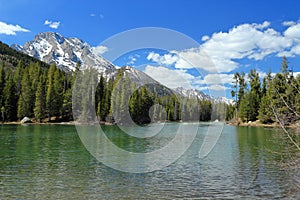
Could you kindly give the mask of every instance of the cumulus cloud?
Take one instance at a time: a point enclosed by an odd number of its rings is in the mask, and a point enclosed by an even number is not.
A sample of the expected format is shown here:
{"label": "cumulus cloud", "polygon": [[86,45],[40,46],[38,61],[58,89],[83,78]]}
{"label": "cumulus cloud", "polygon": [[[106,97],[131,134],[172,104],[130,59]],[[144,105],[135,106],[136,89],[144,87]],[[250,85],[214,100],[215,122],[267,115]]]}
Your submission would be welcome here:
{"label": "cumulus cloud", "polygon": [[207,74],[204,78],[196,81],[195,83],[200,84],[213,85],[228,84],[232,85],[234,74]]}
{"label": "cumulus cloud", "polygon": [[211,85],[207,86],[202,86],[195,88],[201,91],[203,90],[216,91],[220,91],[231,90],[232,88],[227,87],[223,85]]}
{"label": "cumulus cloud", "polygon": [[185,88],[195,88],[201,90],[222,91],[232,89],[223,84],[232,84],[233,78],[233,74],[210,74],[206,75],[203,79],[200,76],[196,77],[188,73],[187,70],[180,70],[176,69],[176,70],[171,69],[161,66],[156,66],[146,65],[144,72],[148,75],[152,77],[152,78],[170,88],[184,87]]}
{"label": "cumulus cloud", "polygon": [[293,21],[285,21],[281,24],[284,26],[291,26],[297,24]]}
{"label": "cumulus cloud", "polygon": [[93,47],[92,49],[94,54],[95,53],[97,55],[101,55],[109,50],[108,49],[106,46],[96,46],[98,47]]}
{"label": "cumulus cloud", "polygon": [[201,38],[202,41],[206,41],[210,39],[210,37],[206,35]]}
{"label": "cumulus cloud", "polygon": [[192,87],[191,84],[195,79],[197,77],[195,77],[190,74],[185,70],[174,70],[161,66],[155,66],[147,65],[145,68],[144,72],[148,75],[152,77],[152,78],[170,88],[175,88],[179,87],[190,88]]}
{"label": "cumulus cloud", "polygon": [[45,20],[44,25],[46,25],[50,27],[50,28],[57,29],[59,28],[61,22],[58,21],[54,22],[47,20]]}
{"label": "cumulus cloud", "polygon": [[233,28],[227,32],[214,33],[209,40],[205,42],[202,46],[206,52],[212,59],[215,63],[217,69],[221,72],[228,72],[236,69],[239,65],[236,60],[245,58],[257,60],[261,60],[267,56],[273,53],[277,53],[283,50],[283,49],[291,47],[292,43],[292,40],[284,36],[278,32],[271,28],[268,28],[271,23],[265,22],[261,24],[243,24]]}
{"label": "cumulus cloud", "polygon": [[26,29],[21,27],[22,26],[16,25],[8,24],[4,22],[0,21],[0,34],[11,35],[16,35],[17,32],[30,32],[30,31]]}
{"label": "cumulus cloud", "polygon": [[179,58],[175,55],[170,54],[166,54],[162,56],[157,53],[151,52],[150,52],[147,57],[148,60],[155,62],[161,65],[170,65],[175,63],[178,59]]}
{"label": "cumulus cloud", "polygon": [[[270,21],[261,23],[247,23],[235,26],[227,31],[218,32],[214,33],[210,36],[206,35],[202,37],[202,44],[197,47],[178,51],[174,50],[165,54],[160,54],[152,52],[148,54],[147,59],[157,63],[162,66],[174,66],[176,70],[165,68],[160,70],[151,68],[147,69],[149,74],[155,74],[162,77],[158,80],[164,82],[167,77],[173,76],[172,71],[182,72],[181,73],[191,75],[187,73],[187,69],[200,69],[210,73],[202,78],[190,77],[188,85],[195,87],[199,89],[220,90],[228,89],[232,82],[233,74],[228,74],[241,66],[239,60],[246,59],[258,61],[262,60],[271,55],[279,57],[285,56],[292,57],[300,55],[300,21],[296,22],[290,21],[283,22],[282,25],[287,27],[284,31],[277,31],[271,27]],[[265,77],[266,73],[258,70],[260,77]],[[171,81],[176,83],[177,79]]]}
{"label": "cumulus cloud", "polygon": [[300,22],[297,23],[293,22],[284,22],[283,24],[289,27],[283,32],[279,32],[270,27],[270,22],[266,21],[262,23],[242,24],[234,27],[227,31],[214,33],[210,36],[205,35],[202,38],[203,43],[197,47],[180,51],[173,51],[168,54],[160,55],[152,53],[148,55],[149,59],[162,65],[167,65],[174,64],[175,67],[179,69],[184,69],[197,68],[202,69],[208,72],[230,72],[240,67],[239,61],[240,59],[261,60],[270,55],[275,55],[281,58],[283,55],[290,56],[300,55]]}

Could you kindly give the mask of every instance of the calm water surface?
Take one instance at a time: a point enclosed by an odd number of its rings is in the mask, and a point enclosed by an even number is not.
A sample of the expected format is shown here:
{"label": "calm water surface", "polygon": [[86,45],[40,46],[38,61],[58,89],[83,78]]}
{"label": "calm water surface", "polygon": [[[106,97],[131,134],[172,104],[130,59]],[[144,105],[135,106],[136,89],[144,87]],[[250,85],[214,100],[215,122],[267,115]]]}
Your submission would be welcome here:
{"label": "calm water surface", "polygon": [[[198,155],[204,136],[204,130],[208,127],[202,124],[194,141],[186,153],[176,162],[161,170],[143,174],[134,174],[117,171],[105,166],[92,157],[82,144],[74,126],[60,125],[29,125],[25,126],[11,125],[0,125],[0,199],[219,199],[297,199],[297,195],[300,195],[299,191],[295,191],[292,177],[295,173],[291,170],[283,170],[278,166],[283,161],[281,156],[277,154],[283,151],[281,142],[275,139],[278,132],[274,129],[225,126],[221,137],[212,152],[204,159],[199,159]],[[165,128],[167,135],[154,137],[150,139],[135,139],[130,136],[124,136],[116,126],[103,127],[108,137],[118,146],[131,151],[145,152],[164,146],[172,137],[177,124],[167,124]]]}

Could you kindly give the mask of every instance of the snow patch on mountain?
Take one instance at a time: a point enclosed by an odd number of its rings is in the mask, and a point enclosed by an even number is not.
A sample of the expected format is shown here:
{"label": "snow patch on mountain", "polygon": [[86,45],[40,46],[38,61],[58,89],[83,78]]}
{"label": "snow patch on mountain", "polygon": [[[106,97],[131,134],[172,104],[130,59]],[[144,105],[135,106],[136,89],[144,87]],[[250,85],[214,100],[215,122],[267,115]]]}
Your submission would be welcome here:
{"label": "snow patch on mountain", "polygon": [[93,47],[90,46],[85,42],[77,38],[66,38],[61,35],[57,33],[51,32],[44,32],[46,33],[41,33],[35,36],[34,40],[27,42],[23,47],[18,45],[12,45],[13,48],[17,50],[39,59],[45,62],[50,64],[54,63],[55,64],[62,69],[66,71],[74,71],[78,62],[80,62],[83,67],[93,67],[98,68],[99,72],[107,74],[115,70],[114,65],[109,62],[99,55],[95,54],[93,51]]}
{"label": "snow patch on mountain", "polygon": [[174,90],[174,91],[178,94],[184,97],[186,97],[192,99],[205,100],[210,101],[214,103],[224,103],[228,105],[233,105],[234,103],[234,101],[225,97],[218,97],[216,98],[208,95],[203,92],[196,89],[188,89],[181,87],[179,87]]}

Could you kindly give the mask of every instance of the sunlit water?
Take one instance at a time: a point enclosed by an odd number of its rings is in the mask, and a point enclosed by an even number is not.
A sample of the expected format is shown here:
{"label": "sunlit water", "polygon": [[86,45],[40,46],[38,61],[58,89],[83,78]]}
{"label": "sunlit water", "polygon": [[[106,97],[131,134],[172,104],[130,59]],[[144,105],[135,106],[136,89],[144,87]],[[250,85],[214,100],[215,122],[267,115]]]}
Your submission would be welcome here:
{"label": "sunlit water", "polygon": [[[279,134],[275,129],[225,126],[221,136],[211,153],[204,159],[199,159],[199,150],[203,141],[207,124],[202,124],[194,141],[186,153],[174,163],[160,170],[148,173],[137,174],[122,172],[109,168],[98,161],[86,150],[79,137],[74,126],[60,125],[29,125],[25,126],[7,125],[0,125],[0,199],[218,199],[283,199],[296,199],[300,191],[295,191],[292,178],[294,171],[280,169],[279,164],[283,161],[278,153],[282,152],[280,141],[274,139],[274,135]],[[109,126],[103,127],[108,138],[121,148],[131,151],[140,152],[147,152],[166,145],[174,136],[174,131],[179,124],[173,123],[165,125],[166,134],[159,134],[149,139],[142,138],[136,139],[131,136],[123,135],[116,126]],[[138,128],[132,131],[141,132]]]}

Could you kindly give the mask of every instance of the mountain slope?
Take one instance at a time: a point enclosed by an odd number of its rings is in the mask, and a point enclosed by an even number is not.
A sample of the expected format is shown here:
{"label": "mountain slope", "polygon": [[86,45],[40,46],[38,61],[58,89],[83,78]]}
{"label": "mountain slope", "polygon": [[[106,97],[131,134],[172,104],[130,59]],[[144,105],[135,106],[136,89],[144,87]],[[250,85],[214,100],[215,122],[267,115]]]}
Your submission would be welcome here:
{"label": "mountain slope", "polygon": [[[25,43],[23,47],[19,45],[12,45],[13,48],[26,54],[50,64],[54,63],[62,69],[66,71],[74,71],[78,62],[82,63],[82,67],[96,67],[101,74],[102,72],[105,77],[112,77],[116,78],[118,71],[115,66],[101,56],[94,53],[94,48],[77,38],[66,38],[57,33],[51,32],[44,32],[46,33],[41,33],[35,36],[34,40]],[[223,102],[227,104],[232,104],[232,101],[224,97],[218,98],[214,98],[196,89],[187,89],[180,87],[172,90],[163,85],[144,73],[132,67],[126,66],[121,68],[124,76],[129,78],[131,81],[135,82],[138,87],[146,84],[149,90],[161,96],[176,94],[183,97],[194,98],[201,100],[207,100],[216,103]]]}
{"label": "mountain slope", "polygon": [[144,86],[146,86],[148,90],[160,96],[169,95],[175,94],[174,93],[174,91],[163,85],[155,80],[154,79],[143,72],[132,67],[128,66],[125,66],[118,70],[121,71],[123,74],[124,78],[129,78],[130,81],[135,83],[137,87]]}
{"label": "mountain slope", "polygon": [[19,61],[20,61],[26,66],[27,66],[31,63],[39,63],[41,67],[48,67],[48,64],[44,63],[46,62],[41,62],[39,59],[35,58],[32,57],[24,53],[22,53],[8,46],[7,44],[3,43],[0,40],[0,63],[4,62],[4,66],[11,68],[13,68],[17,66]]}
{"label": "mountain slope", "polygon": [[228,105],[233,105],[234,103],[234,101],[225,97],[220,97],[216,98],[208,95],[204,93],[203,92],[196,89],[186,89],[182,87],[179,87],[175,89],[175,92],[180,95],[184,97],[192,98],[202,100],[212,101],[210,102],[215,103],[224,103]]}
{"label": "mountain slope", "polygon": [[113,64],[93,52],[93,48],[86,43],[81,40],[77,38],[66,38],[61,35],[57,33],[51,32],[44,32],[46,33],[41,33],[35,36],[34,40],[25,43],[24,47],[17,45],[12,45],[12,47],[20,51],[38,59],[45,62],[50,64],[55,63],[57,66],[66,71],[74,71],[77,64],[79,61],[83,67],[88,66],[92,66],[98,68],[100,72],[109,73],[115,70],[115,68]]}
{"label": "mountain slope", "polygon": [[175,92],[180,95],[184,97],[192,98],[202,100],[207,100],[209,101],[213,99],[213,98],[208,95],[207,95],[201,91],[194,89],[186,89],[182,87],[179,87],[175,89]]}

